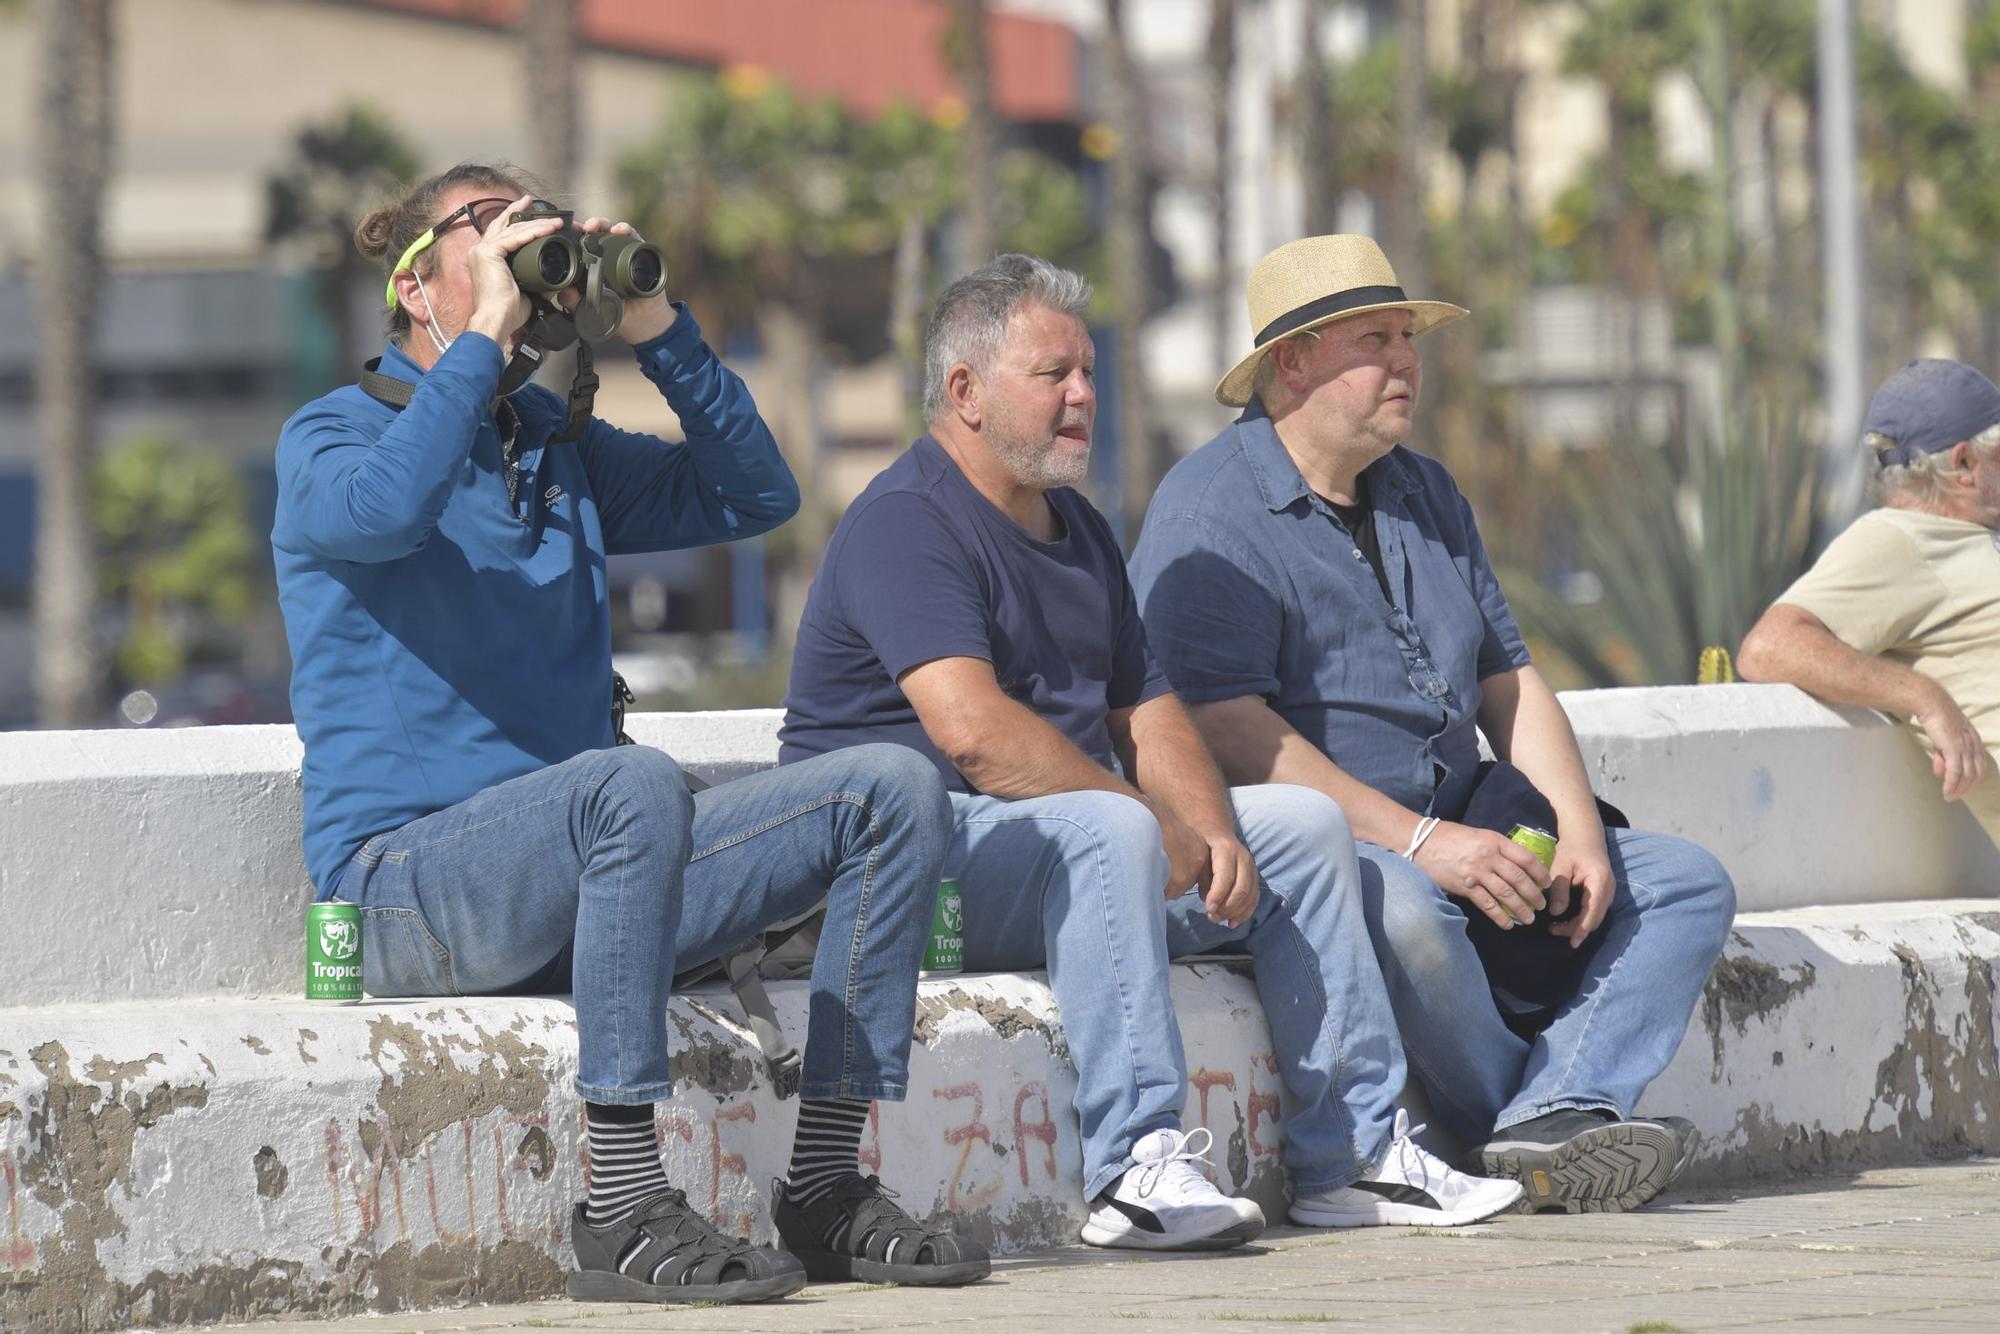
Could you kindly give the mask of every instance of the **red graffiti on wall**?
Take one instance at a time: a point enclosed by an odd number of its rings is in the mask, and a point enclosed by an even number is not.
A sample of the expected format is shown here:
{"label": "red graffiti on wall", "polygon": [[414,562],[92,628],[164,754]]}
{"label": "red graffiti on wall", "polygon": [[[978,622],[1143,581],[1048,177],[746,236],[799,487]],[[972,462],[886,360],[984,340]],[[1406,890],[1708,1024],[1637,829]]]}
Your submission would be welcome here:
{"label": "red graffiti on wall", "polygon": [[1227,1071],[1217,1071],[1203,1067],[1190,1072],[1189,1083],[1196,1090],[1198,1099],[1198,1125],[1210,1127],[1209,1100],[1211,1091],[1218,1086],[1228,1089],[1233,1095],[1237,1087],[1235,1073]]}
{"label": "red graffiti on wall", "polygon": [[721,1130],[722,1122],[747,1121],[754,1124],[756,1117],[755,1103],[746,1101],[727,1108],[720,1108],[711,1119],[711,1134],[713,1175],[708,1216],[726,1231],[733,1231],[739,1235],[751,1232],[755,1219],[747,1212],[734,1221],[738,1226],[727,1226],[721,1216],[721,1197],[724,1176],[731,1176],[748,1181],[747,1160],[743,1154],[724,1152]]}
{"label": "red graffiti on wall", "polygon": [[1276,1085],[1261,1092],[1257,1086],[1257,1073],[1260,1068],[1268,1070],[1275,1080],[1278,1076],[1279,1067],[1274,1056],[1268,1053],[1256,1053],[1251,1059],[1249,1078],[1246,1084],[1247,1142],[1252,1156],[1273,1156],[1282,1153],[1282,1143],[1264,1144],[1258,1137],[1260,1121],[1268,1121],[1274,1128],[1281,1121],[1281,1097]]}
{"label": "red graffiti on wall", "polygon": [[[1028,1146],[1031,1141],[1038,1141],[1044,1146],[1046,1171],[1049,1179],[1054,1180],[1057,1175],[1055,1152],[1058,1133],[1052,1117],[1046,1086],[1039,1080],[1021,1086],[1014,1100],[1014,1140],[1018,1168],[1023,1188],[1030,1185],[1030,1175]],[[1024,1117],[1024,1110],[1031,1099],[1039,1099],[1040,1119],[1030,1120]]]}
{"label": "red graffiti on wall", "polygon": [[870,1172],[879,1175],[882,1168],[883,1155],[880,1133],[880,1111],[878,1102],[871,1100],[869,1107],[867,1127],[868,1142],[860,1148],[858,1156],[860,1164]]}
{"label": "red graffiti on wall", "polygon": [[0,1155],[0,1177],[4,1178],[7,1199],[8,1231],[5,1247],[0,1247],[0,1268],[17,1271],[25,1271],[34,1268],[38,1258],[36,1244],[22,1235],[20,1220],[18,1151],[9,1151]]}
{"label": "red graffiti on wall", "polygon": [[[372,1122],[361,1122],[364,1162],[357,1163],[348,1151],[337,1121],[329,1120],[325,1127],[326,1167],[330,1188],[335,1236],[347,1236],[343,1224],[343,1193],[352,1192],[358,1216],[358,1236],[369,1236],[386,1220],[381,1191],[385,1172],[391,1179],[399,1242],[408,1240],[408,1222],[404,1203],[400,1164],[393,1125],[385,1115]],[[370,1128],[375,1132],[373,1148],[368,1145]]]}
{"label": "red graffiti on wall", "polygon": [[466,1239],[477,1245],[477,1212],[473,1173],[472,1124],[469,1120],[459,1124],[463,1133],[463,1176],[466,1200],[466,1231],[461,1234],[443,1225],[439,1204],[435,1165],[437,1151],[443,1141],[442,1134],[424,1153],[427,1203],[432,1224],[438,1241],[447,1246],[453,1246]]}
{"label": "red graffiti on wall", "polygon": [[965,1125],[946,1128],[942,1139],[947,1146],[962,1146],[960,1156],[947,1188],[947,1207],[953,1211],[975,1208],[988,1202],[998,1194],[1001,1185],[997,1179],[991,1180],[984,1186],[960,1195],[975,1142],[992,1143],[991,1129],[983,1122],[983,1093],[977,1081],[960,1084],[931,1090],[934,1098],[954,1101],[970,1097],[973,1101],[971,1118]]}

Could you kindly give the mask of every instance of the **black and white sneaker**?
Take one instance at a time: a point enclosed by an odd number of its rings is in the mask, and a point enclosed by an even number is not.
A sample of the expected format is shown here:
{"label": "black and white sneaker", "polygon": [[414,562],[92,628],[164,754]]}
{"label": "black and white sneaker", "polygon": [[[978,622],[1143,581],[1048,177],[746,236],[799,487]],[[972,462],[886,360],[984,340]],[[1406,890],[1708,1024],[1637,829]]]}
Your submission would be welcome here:
{"label": "black and white sneaker", "polygon": [[1399,1108],[1395,1114],[1392,1141],[1381,1162],[1366,1176],[1350,1185],[1300,1195],[1294,1199],[1288,1214],[1295,1224],[1320,1227],[1352,1227],[1386,1225],[1457,1226],[1485,1219],[1514,1206],[1524,1196],[1521,1186],[1512,1181],[1496,1180],[1460,1173],[1422,1148],[1413,1137],[1425,1127],[1410,1125],[1407,1112]]}
{"label": "black and white sneaker", "polygon": [[1617,1120],[1611,1113],[1577,1109],[1562,1109],[1506,1128],[1475,1152],[1484,1173],[1519,1181],[1526,1191],[1529,1206],[1536,1210],[1552,1209],[1570,1212],[1616,1212],[1635,1209],[1652,1199],[1673,1177],[1684,1156],[1681,1140],[1673,1128],[1654,1120]]}
{"label": "black and white sneaker", "polygon": [[1205,1126],[1187,1134],[1167,1128],[1149,1133],[1132,1146],[1133,1165],[1099,1196],[1081,1232],[1081,1240],[1094,1246],[1148,1249],[1222,1249],[1245,1243],[1262,1233],[1266,1219],[1255,1201],[1224,1196],[1201,1170],[1213,1138]]}

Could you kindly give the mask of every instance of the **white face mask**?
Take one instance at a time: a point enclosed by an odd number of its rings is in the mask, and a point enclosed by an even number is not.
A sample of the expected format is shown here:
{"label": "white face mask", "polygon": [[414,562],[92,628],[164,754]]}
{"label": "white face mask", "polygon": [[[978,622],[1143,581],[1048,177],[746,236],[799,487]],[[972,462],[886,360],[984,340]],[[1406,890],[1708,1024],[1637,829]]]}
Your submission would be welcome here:
{"label": "white face mask", "polygon": [[427,316],[426,331],[441,357],[455,341],[455,336],[447,337],[439,335],[436,328],[437,317],[423,285],[420,273],[413,266],[411,272],[416,281],[421,296],[426,307]]}

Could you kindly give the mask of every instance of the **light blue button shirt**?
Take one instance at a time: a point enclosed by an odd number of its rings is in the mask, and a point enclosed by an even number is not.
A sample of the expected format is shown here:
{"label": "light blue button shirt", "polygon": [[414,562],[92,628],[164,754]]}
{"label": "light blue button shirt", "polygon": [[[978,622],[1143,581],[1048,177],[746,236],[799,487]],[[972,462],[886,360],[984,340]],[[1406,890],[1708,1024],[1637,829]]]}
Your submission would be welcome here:
{"label": "light blue button shirt", "polygon": [[1349,774],[1412,809],[1456,817],[1468,797],[1479,757],[1475,722],[1484,679],[1529,664],[1528,654],[1485,553],[1470,508],[1444,466],[1401,446],[1363,471],[1391,599],[1386,599],[1368,561],[1328,502],[1312,491],[1255,400],[1240,419],[1171,469],[1152,501],[1130,569],[1151,644],[1175,689],[1192,704],[1256,694]]}

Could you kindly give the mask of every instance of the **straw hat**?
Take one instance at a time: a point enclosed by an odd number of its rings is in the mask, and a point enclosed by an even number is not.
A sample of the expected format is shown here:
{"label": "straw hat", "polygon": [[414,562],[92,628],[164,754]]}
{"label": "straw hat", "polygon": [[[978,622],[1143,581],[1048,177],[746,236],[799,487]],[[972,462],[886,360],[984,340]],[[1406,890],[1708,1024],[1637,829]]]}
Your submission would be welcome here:
{"label": "straw hat", "polygon": [[1249,401],[1258,362],[1273,344],[1287,336],[1340,319],[1384,309],[1408,310],[1414,317],[1412,332],[1419,334],[1467,315],[1469,311],[1450,303],[1407,299],[1384,253],[1372,238],[1359,235],[1325,235],[1292,241],[1265,255],[1251,270],[1246,285],[1251,326],[1257,330],[1254,349],[1225,375],[1215,390],[1219,403],[1239,408]]}

